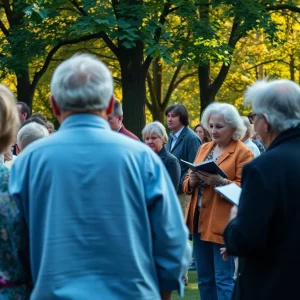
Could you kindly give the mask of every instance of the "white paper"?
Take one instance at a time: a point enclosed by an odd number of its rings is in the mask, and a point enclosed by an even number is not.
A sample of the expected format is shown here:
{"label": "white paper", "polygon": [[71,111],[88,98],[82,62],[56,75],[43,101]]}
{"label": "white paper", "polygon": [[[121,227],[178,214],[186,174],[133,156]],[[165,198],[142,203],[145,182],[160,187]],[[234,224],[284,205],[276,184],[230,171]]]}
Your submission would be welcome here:
{"label": "white paper", "polygon": [[242,189],[236,184],[234,183],[230,183],[230,184],[222,186],[216,187],[215,188],[216,191],[222,195],[228,200],[234,204],[238,206],[239,205],[239,201]]}

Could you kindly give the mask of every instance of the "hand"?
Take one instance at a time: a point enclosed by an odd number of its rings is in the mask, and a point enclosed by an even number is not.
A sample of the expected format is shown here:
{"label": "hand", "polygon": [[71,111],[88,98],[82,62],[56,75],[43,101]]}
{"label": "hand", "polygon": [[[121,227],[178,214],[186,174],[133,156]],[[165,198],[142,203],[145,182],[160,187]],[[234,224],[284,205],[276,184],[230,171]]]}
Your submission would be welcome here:
{"label": "hand", "polygon": [[201,179],[202,180],[207,184],[213,186],[218,186],[224,183],[224,178],[218,174],[211,174],[204,172],[199,172],[201,171],[197,172],[197,173]]}
{"label": "hand", "polygon": [[189,188],[191,189],[195,188],[196,185],[199,184],[201,179],[200,178],[198,174],[198,172],[195,172],[191,170],[189,174]]}
{"label": "hand", "polygon": [[226,261],[227,261],[228,257],[227,249],[224,247],[222,248],[220,248],[220,253],[221,255],[223,260]]}
{"label": "hand", "polygon": [[235,205],[234,205],[231,210],[230,217],[230,221],[236,217],[238,212],[238,207]]}

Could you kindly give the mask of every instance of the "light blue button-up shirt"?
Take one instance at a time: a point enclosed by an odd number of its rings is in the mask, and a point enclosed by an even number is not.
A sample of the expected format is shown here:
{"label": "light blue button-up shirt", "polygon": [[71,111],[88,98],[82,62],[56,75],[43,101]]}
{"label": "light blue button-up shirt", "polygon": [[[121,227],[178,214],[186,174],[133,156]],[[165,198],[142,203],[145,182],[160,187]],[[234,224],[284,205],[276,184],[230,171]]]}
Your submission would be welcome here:
{"label": "light blue button-up shirt", "polygon": [[159,157],[148,147],[136,141],[111,130],[105,120],[93,114],[76,114],[68,117],[63,123],[59,131],[30,145],[20,154],[11,169],[10,192],[17,203],[29,229],[30,261],[34,286],[31,300],[75,299],[73,300],[116,299],[160,299],[159,292],[177,289],[182,295],[183,287],[182,280],[190,261],[190,248],[187,231],[173,185]]}
{"label": "light blue button-up shirt", "polygon": [[170,135],[172,138],[171,149],[169,150],[172,150],[176,143],[180,135],[184,128],[183,126],[178,132],[174,134],[175,133],[171,132]]}

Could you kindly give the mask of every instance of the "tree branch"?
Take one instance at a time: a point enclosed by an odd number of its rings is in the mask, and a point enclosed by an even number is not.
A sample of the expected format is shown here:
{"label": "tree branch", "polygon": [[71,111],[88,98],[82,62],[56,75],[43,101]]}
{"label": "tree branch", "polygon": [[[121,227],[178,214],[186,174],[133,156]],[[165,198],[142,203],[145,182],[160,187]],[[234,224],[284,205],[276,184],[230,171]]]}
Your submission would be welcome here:
{"label": "tree branch", "polygon": [[76,0],[69,0],[70,3],[78,10],[81,15],[86,16],[88,15],[86,11],[82,8],[80,6],[77,2]]}
{"label": "tree branch", "polygon": [[197,75],[198,71],[194,71],[194,72],[189,73],[183,76],[177,81],[176,81],[174,85],[174,89],[176,89],[180,83],[181,83],[188,78],[193,76],[196,75]]}
{"label": "tree branch", "polygon": [[6,37],[9,36],[9,32],[7,28],[5,26],[1,20],[0,21],[0,28],[3,33]]}
{"label": "tree branch", "polygon": [[290,66],[290,65],[294,68],[298,70],[300,69],[300,68],[294,65],[292,65],[288,62],[285,61],[281,59],[273,59],[275,60],[271,60],[263,62],[262,62],[251,67],[244,70],[246,71],[254,69],[262,65],[263,65],[275,62],[283,63]]}
{"label": "tree branch", "polygon": [[4,0],[2,1],[3,5],[3,9],[4,8],[7,19],[10,26],[11,27],[13,22],[12,20],[13,14],[12,10],[11,10],[9,1],[8,0]]}
{"label": "tree branch", "polygon": [[[163,11],[160,16],[159,19],[159,24],[164,25],[166,21],[166,17],[167,17],[169,13],[173,12],[176,9],[174,8],[170,9],[170,8],[172,4],[170,0],[167,0],[165,4],[164,5]],[[152,61],[153,57],[150,56],[152,55],[148,55],[143,64],[144,71],[146,74],[148,70]],[[162,27],[160,26],[156,28],[154,35],[154,39],[156,43],[158,43],[161,35],[162,29]]]}
{"label": "tree branch", "polygon": [[41,78],[47,70],[51,62],[52,58],[55,54],[62,46],[75,44],[93,39],[100,38],[102,38],[103,33],[102,32],[98,32],[98,33],[80,37],[80,38],[69,40],[59,42],[58,44],[51,49],[46,58],[44,64],[41,69],[37,72],[35,74],[32,82],[31,87],[34,90],[37,84]]}
{"label": "tree branch", "polygon": [[163,101],[163,107],[166,106],[169,101],[172,94],[175,88],[175,82],[183,66],[183,64],[179,64],[176,69],[171,79],[171,81],[169,85],[168,89]]}
{"label": "tree branch", "polygon": [[279,4],[277,5],[271,5],[266,7],[266,10],[269,11],[270,11],[287,10],[295,12],[300,13],[300,7],[292,5],[286,4]]}
{"label": "tree branch", "polygon": [[[152,104],[153,106],[156,101],[157,103],[157,100],[154,90],[153,82],[151,76],[148,71],[146,78],[149,90],[151,100]],[[151,110],[150,110],[151,112],[153,111]],[[150,109],[149,106],[148,108]]]}

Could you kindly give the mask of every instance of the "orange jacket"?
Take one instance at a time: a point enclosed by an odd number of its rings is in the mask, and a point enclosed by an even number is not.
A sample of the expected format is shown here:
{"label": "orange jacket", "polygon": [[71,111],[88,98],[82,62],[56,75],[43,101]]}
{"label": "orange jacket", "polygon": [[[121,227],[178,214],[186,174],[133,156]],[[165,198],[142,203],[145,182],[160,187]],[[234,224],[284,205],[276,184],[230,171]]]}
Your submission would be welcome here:
{"label": "orange jacket", "polygon": [[[201,209],[198,226],[198,232],[201,233],[201,240],[224,244],[224,241],[222,235],[225,228],[228,223],[231,209],[233,205],[228,201],[223,198],[215,191],[213,186],[206,185],[203,191]],[[254,156],[250,149],[240,141],[232,140],[224,152],[220,157],[217,162],[220,167],[228,176],[227,180],[230,182],[234,182],[239,185],[241,181],[241,171],[244,164],[250,161]],[[195,210],[197,205],[198,187],[196,187],[192,193],[191,200],[187,207],[185,216],[187,225],[191,233],[193,233],[193,223]],[[211,151],[215,144],[213,141],[202,145],[199,149],[194,162],[195,164],[203,162]],[[183,190],[185,194],[189,195],[188,186],[189,176],[189,172],[188,172],[183,183]]]}

